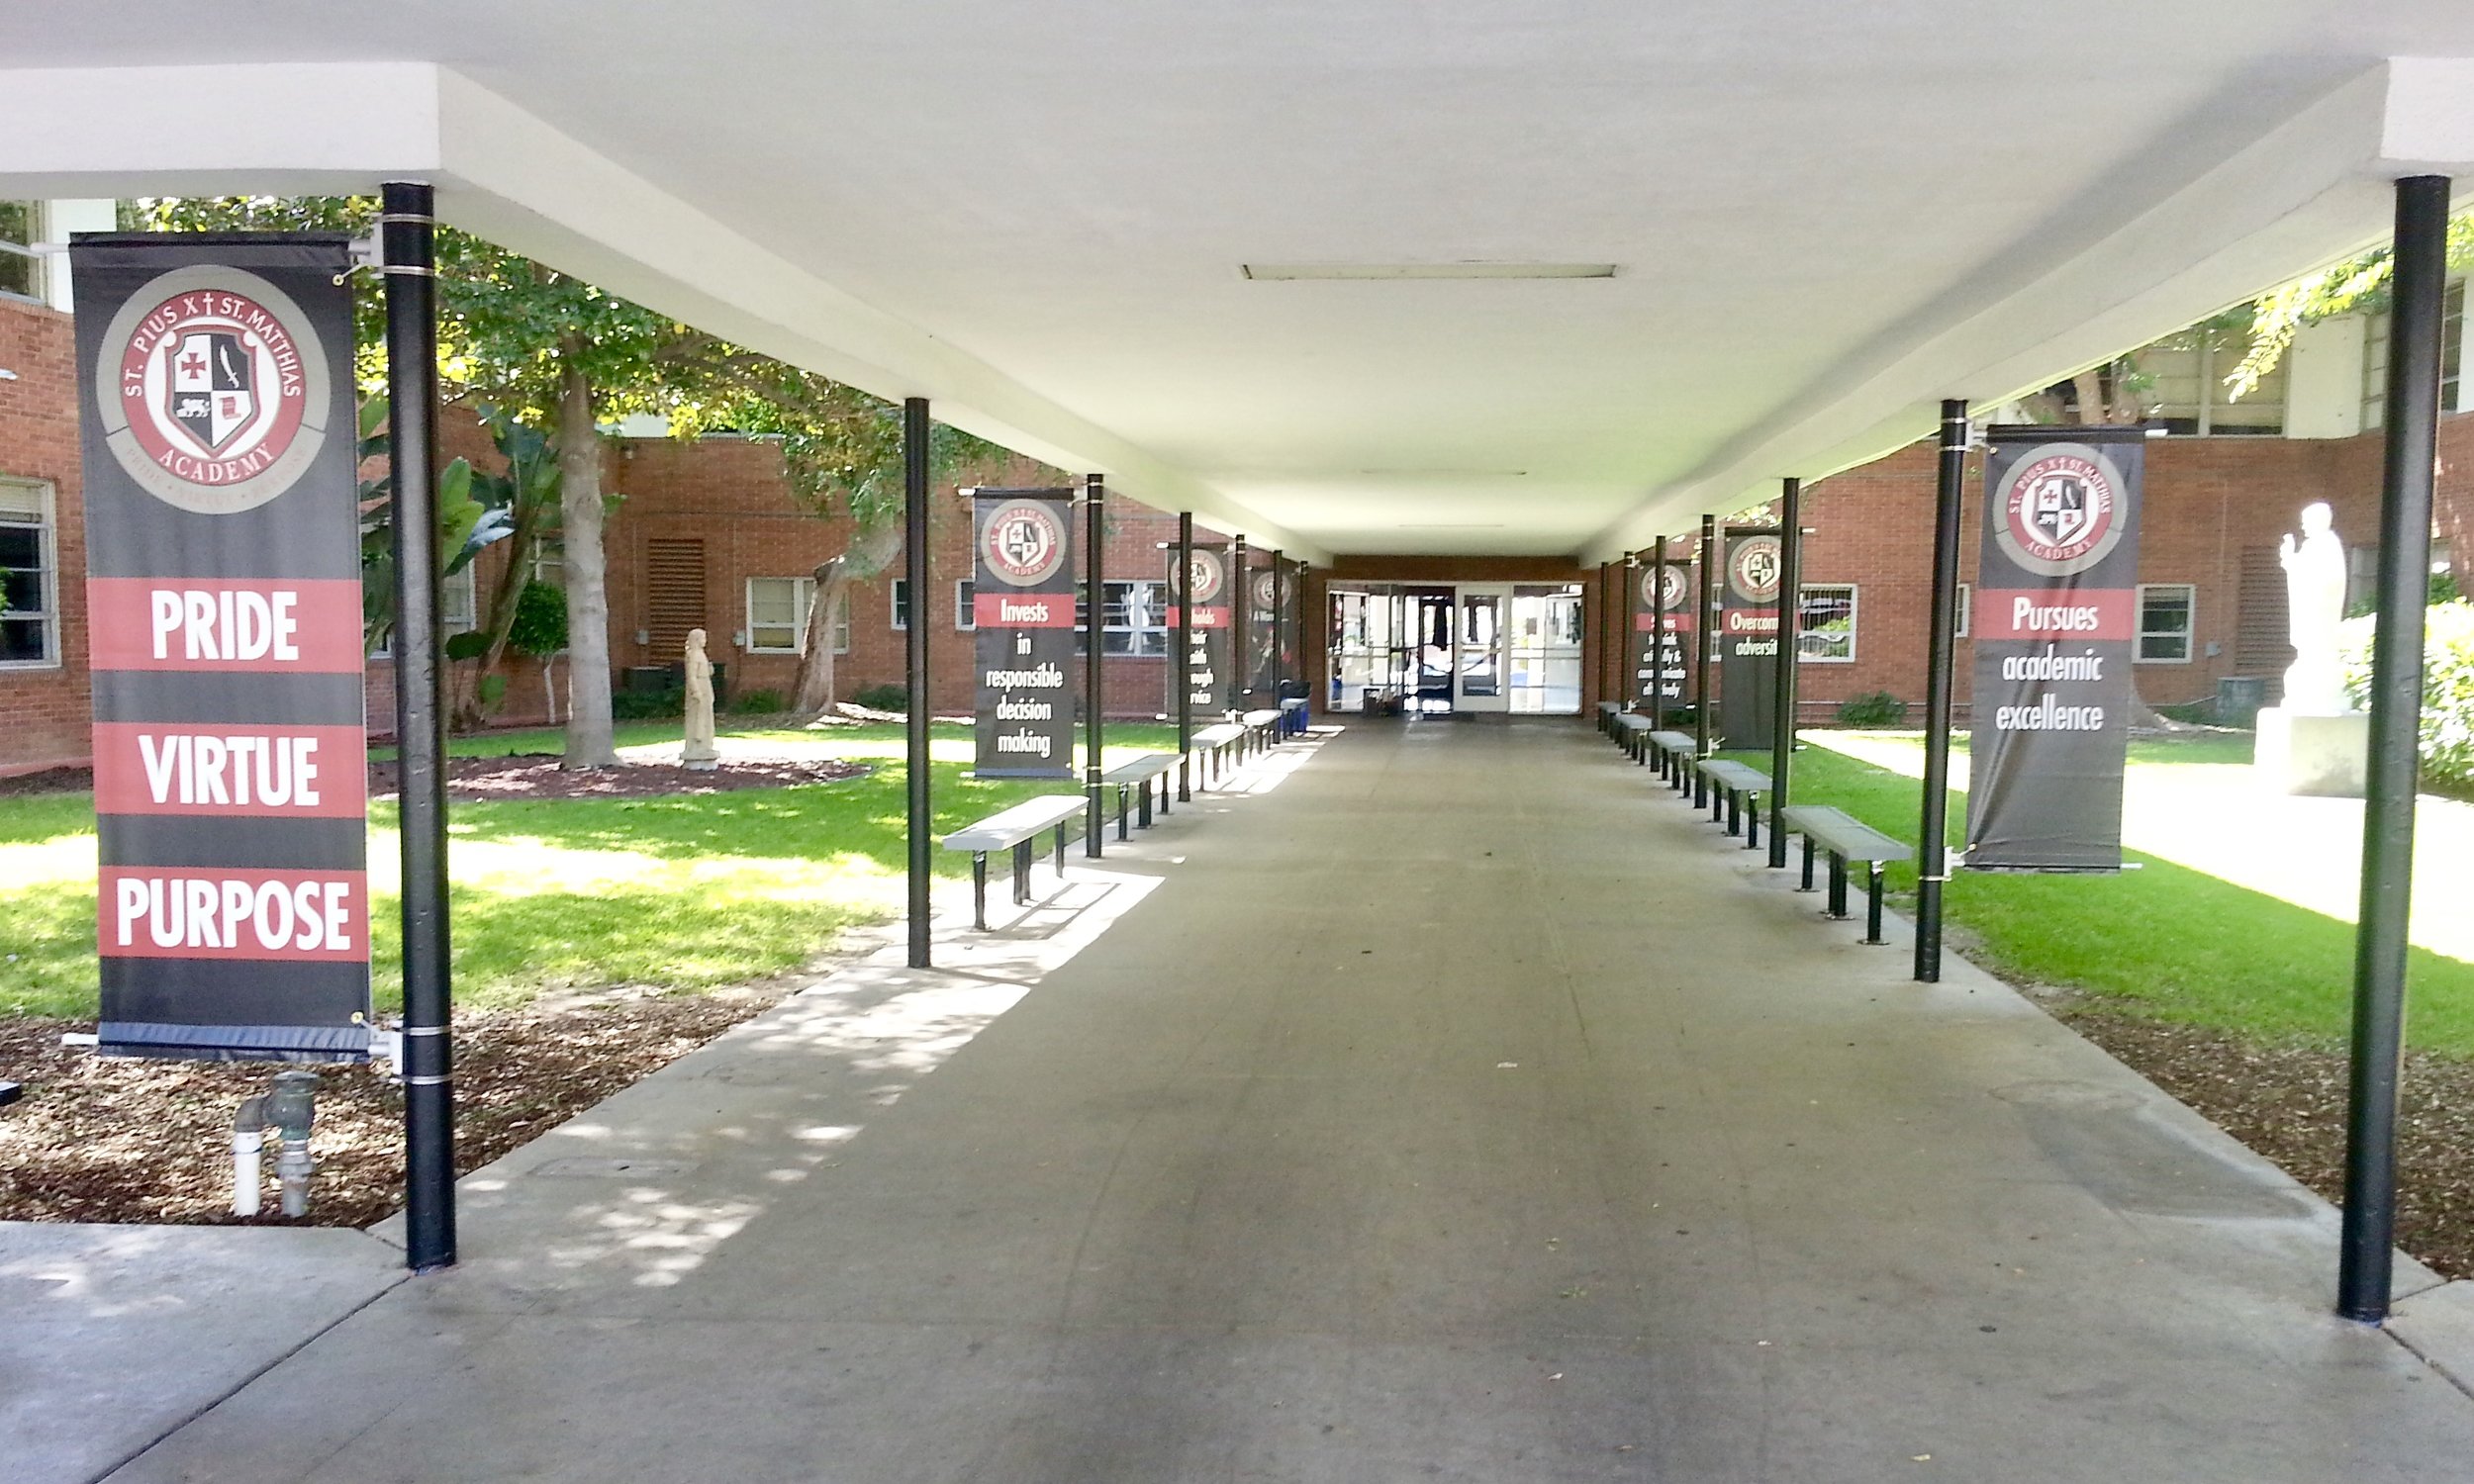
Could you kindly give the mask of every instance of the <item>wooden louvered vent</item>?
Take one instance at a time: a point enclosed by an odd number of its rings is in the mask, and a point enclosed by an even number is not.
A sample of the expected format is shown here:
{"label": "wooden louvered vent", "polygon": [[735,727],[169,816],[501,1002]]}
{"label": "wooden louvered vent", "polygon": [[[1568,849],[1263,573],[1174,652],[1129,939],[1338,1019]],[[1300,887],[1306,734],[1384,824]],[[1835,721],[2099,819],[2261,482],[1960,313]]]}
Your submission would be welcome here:
{"label": "wooden louvered vent", "polygon": [[2239,553],[2234,675],[2264,678],[2268,704],[2281,701],[2283,674],[2293,661],[2295,653],[2289,641],[2287,587],[2276,547],[2250,545]]}
{"label": "wooden louvered vent", "polygon": [[647,624],[652,654],[661,661],[676,659],[683,651],[689,630],[707,625],[705,543],[701,538],[648,539],[646,550],[646,585]]}

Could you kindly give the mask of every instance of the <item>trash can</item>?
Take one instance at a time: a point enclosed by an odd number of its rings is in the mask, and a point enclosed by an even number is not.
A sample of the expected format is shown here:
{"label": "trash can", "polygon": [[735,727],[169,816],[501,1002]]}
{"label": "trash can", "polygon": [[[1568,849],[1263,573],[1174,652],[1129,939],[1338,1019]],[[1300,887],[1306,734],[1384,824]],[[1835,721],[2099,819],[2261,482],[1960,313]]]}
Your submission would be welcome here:
{"label": "trash can", "polygon": [[2257,714],[2266,702],[2266,679],[2258,677],[2224,677],[2219,680],[2214,711],[2217,725],[2246,728],[2255,727]]}

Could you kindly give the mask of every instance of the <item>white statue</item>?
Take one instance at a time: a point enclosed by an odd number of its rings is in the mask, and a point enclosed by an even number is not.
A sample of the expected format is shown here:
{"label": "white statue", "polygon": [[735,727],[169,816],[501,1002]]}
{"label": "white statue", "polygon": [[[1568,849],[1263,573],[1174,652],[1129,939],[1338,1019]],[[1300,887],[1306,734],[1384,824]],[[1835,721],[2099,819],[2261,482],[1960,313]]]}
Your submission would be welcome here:
{"label": "white statue", "polygon": [[2283,539],[2279,552],[2288,587],[2289,637],[2297,656],[2285,675],[2284,710],[2301,715],[2339,715],[2347,712],[2338,654],[2338,629],[2344,613],[2347,578],[2344,548],[2332,530],[2332,510],[2327,503],[2313,503],[2301,511],[2303,533],[2299,542],[2290,532]]}
{"label": "white statue", "polygon": [[689,631],[685,648],[685,736],[681,763],[693,771],[715,771],[718,756],[714,743],[714,701],[713,686],[713,666],[706,652],[707,635],[702,627]]}

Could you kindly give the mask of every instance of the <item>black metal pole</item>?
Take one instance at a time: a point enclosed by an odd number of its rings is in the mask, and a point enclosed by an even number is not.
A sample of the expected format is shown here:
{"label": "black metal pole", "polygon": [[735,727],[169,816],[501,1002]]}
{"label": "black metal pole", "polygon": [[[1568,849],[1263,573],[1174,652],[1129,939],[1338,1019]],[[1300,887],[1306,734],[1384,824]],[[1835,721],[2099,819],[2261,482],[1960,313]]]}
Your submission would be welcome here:
{"label": "black metal pole", "polygon": [[2385,416],[2385,456],[2372,664],[2370,734],[2355,965],[2346,1159],[2337,1309],[2345,1318],[2376,1324],[2389,1314],[2394,1241],[2396,1169],[2395,1134],[2402,1052],[2430,523],[2433,492],[2450,181],[2442,175],[2402,178],[2396,185],[2392,295]]}
{"label": "black metal pole", "polygon": [[905,520],[905,572],[910,601],[905,662],[907,697],[906,752],[907,815],[908,966],[923,970],[931,965],[932,814],[930,741],[931,710],[929,642],[931,627],[929,508],[930,428],[928,400],[908,397],[904,404],[904,442]]}
{"label": "black metal pole", "polygon": [[1228,579],[1232,589],[1231,612],[1232,616],[1231,664],[1235,669],[1227,695],[1232,702],[1232,712],[1248,709],[1243,702],[1254,695],[1254,680],[1251,621],[1251,588],[1247,541],[1243,535],[1232,536]]}
{"label": "black metal pole", "polygon": [[1192,688],[1191,657],[1196,639],[1191,589],[1193,577],[1193,512],[1180,511],[1177,551],[1179,620],[1179,655],[1176,666],[1177,698],[1176,709],[1180,758],[1178,797],[1181,802],[1190,799],[1191,698]]}
{"label": "black metal pole", "polygon": [[1722,560],[1716,515],[1702,516],[1699,550],[1698,606],[1694,632],[1695,758],[1710,756],[1710,681],[1714,663],[1717,624],[1713,622],[1714,577],[1718,563]]}
{"label": "black metal pole", "polygon": [[1092,859],[1102,856],[1103,787],[1103,695],[1104,605],[1104,520],[1105,489],[1102,475],[1086,475],[1087,542],[1089,550],[1087,565],[1089,592],[1087,629],[1086,726],[1087,744],[1085,783],[1087,796],[1086,855]]}
{"label": "black metal pole", "polygon": [[451,1018],[451,979],[439,586],[442,568],[435,494],[437,465],[433,189],[427,183],[392,182],[384,184],[379,232],[385,294],[393,553],[397,576],[395,643],[404,1002],[402,1067],[405,1076],[407,1265],[418,1273],[456,1262]]}
{"label": "black metal pole", "polygon": [[1947,880],[1947,804],[1961,513],[1968,443],[1967,402],[1952,398],[1942,403],[1926,692],[1926,751],[1920,820],[1918,892],[1912,976],[1921,982],[1939,982],[1941,971],[1944,884]]}
{"label": "black metal pole", "polygon": [[1652,731],[1664,730],[1666,721],[1664,691],[1666,614],[1664,578],[1668,565],[1668,540],[1662,534],[1655,543],[1652,596],[1653,624],[1650,641],[1651,698]]}
{"label": "black metal pole", "polygon": [[1766,865],[1772,869],[1784,869],[1787,863],[1786,835],[1777,825],[1782,810],[1789,806],[1799,658],[1801,562],[1800,478],[1786,478],[1782,483],[1779,523],[1781,562],[1780,568],[1770,792],[1771,831]]}

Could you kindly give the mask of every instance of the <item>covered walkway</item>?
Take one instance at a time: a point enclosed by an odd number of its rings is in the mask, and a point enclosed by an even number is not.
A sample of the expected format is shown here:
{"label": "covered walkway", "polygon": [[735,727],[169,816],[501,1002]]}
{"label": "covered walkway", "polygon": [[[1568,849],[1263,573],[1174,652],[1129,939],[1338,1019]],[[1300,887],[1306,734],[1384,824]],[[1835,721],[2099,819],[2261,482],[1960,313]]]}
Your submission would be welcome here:
{"label": "covered walkway", "polygon": [[975,951],[940,944],[946,973],[849,972],[466,1182],[463,1267],[392,1289],[125,1468],[116,1478],[981,1481],[1387,1480],[2431,1480],[2474,1456],[2474,1402],[2393,1338],[2328,1315],[2335,1223],[2327,1207],[1995,982],[1958,964],[1940,986],[1911,984],[1897,949],[1864,949],[1574,722],[1373,723],[1275,758],[1256,796],[1199,800]]}

